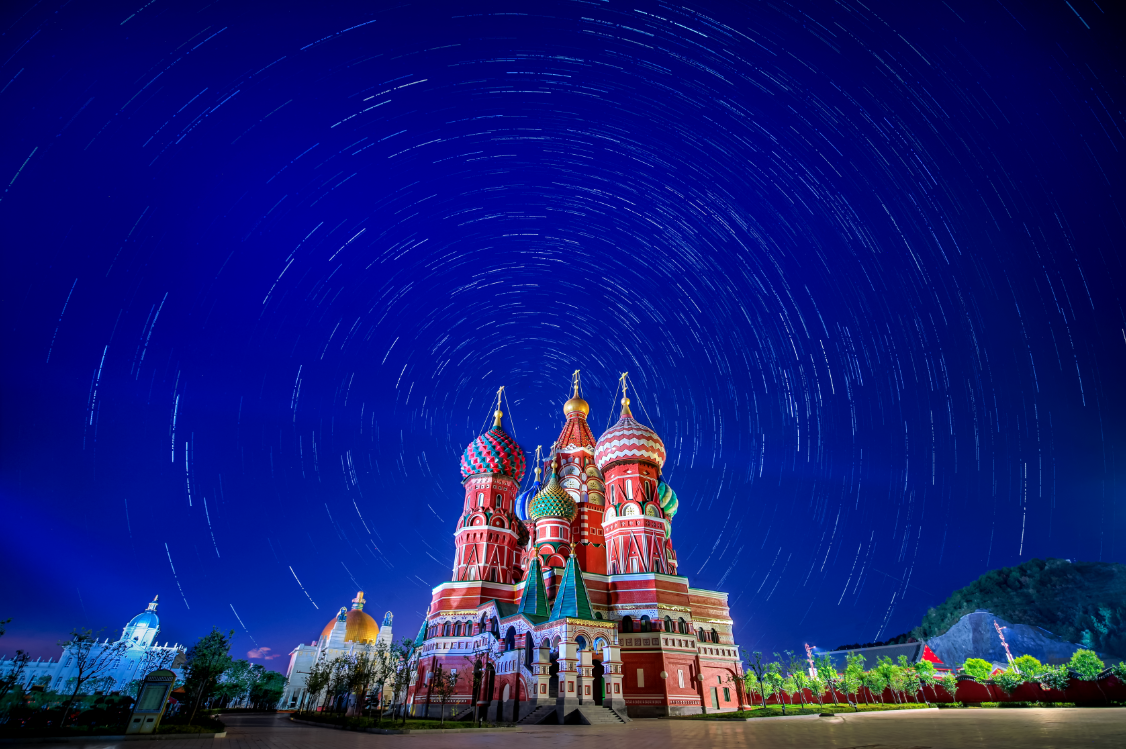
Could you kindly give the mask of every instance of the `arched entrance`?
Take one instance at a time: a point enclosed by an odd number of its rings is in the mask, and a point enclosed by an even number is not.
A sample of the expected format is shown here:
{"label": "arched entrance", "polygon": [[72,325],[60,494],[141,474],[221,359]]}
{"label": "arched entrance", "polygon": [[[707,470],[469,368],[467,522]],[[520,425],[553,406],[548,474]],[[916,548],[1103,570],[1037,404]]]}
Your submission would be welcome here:
{"label": "arched entrance", "polygon": [[593,658],[592,672],[594,687],[594,700],[596,705],[602,705],[604,696],[604,680],[603,676],[604,672],[602,661],[600,657]]}
{"label": "arched entrance", "polygon": [[557,652],[550,653],[550,662],[548,694],[549,698],[556,698],[558,695],[558,673],[559,669]]}

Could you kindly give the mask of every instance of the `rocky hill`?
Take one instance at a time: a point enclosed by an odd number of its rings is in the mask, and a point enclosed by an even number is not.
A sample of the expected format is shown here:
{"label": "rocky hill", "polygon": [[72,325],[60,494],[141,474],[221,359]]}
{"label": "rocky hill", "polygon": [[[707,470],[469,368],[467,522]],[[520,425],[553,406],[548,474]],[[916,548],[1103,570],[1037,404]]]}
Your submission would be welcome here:
{"label": "rocky hill", "polygon": [[968,613],[943,634],[927,640],[927,644],[944,663],[951,667],[960,666],[970,657],[980,658],[999,664],[1006,664],[1007,658],[999,636],[994,626],[994,620],[1003,629],[1004,635],[1013,656],[1031,655],[1043,663],[1055,665],[1066,663],[1081,645],[1061,640],[1035,626],[1024,624],[1014,624],[985,610]]}
{"label": "rocky hill", "polygon": [[[953,593],[943,604],[928,611],[921,624],[911,632],[915,638],[927,641],[944,662],[961,664],[965,657],[962,652],[1003,662],[1005,657],[992,622],[994,614],[1001,626],[1011,628],[1013,634],[1005,633],[1015,656],[1026,652],[1051,663],[1068,656],[1080,645],[1113,656],[1126,657],[1126,565],[1096,562],[1075,562],[1059,559],[1034,559],[1020,565],[987,572],[971,584]],[[993,658],[979,653],[994,651],[1000,654]],[[968,616],[979,610],[988,612],[979,616]],[[1011,638],[1022,644],[1020,653]]]}

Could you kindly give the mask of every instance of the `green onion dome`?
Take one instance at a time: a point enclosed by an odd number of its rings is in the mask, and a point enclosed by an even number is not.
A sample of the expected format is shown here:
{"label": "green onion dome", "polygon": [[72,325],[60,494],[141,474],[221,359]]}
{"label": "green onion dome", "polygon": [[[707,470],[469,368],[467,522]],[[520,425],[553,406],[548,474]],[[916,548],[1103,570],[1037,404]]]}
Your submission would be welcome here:
{"label": "green onion dome", "polygon": [[528,512],[529,519],[536,520],[546,517],[561,518],[565,519],[569,522],[574,520],[577,515],[577,506],[573,498],[560,485],[553,466],[551,475],[546,485],[535,495],[530,504]]}
{"label": "green onion dome", "polygon": [[665,515],[670,519],[674,518],[678,508],[678,499],[674,490],[662,480],[658,486],[657,490],[658,500],[661,508]]}

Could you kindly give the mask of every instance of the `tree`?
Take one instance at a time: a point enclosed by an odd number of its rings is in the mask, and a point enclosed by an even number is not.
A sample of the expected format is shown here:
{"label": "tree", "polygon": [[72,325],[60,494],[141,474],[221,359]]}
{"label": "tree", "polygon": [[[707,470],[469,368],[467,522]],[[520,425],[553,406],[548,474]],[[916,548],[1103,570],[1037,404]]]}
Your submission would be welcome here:
{"label": "tree", "polygon": [[825,688],[825,685],[822,679],[816,673],[808,678],[808,685],[811,692],[818,702],[819,706],[823,707],[823,696]]}
{"label": "tree", "polygon": [[898,690],[898,683],[895,678],[897,668],[888,656],[880,656],[877,660],[877,664],[874,671],[878,673],[885,688],[891,688],[893,698],[898,703],[898,698],[896,693]]}
{"label": "tree", "polygon": [[220,707],[230,707],[248,695],[251,684],[251,664],[246,659],[232,661],[222,674],[215,687],[215,695],[220,701]]}
{"label": "tree", "polygon": [[[393,669],[390,678],[392,689],[392,701],[401,705],[402,713],[402,721],[405,725],[406,716],[405,702],[405,691],[409,686],[412,675],[412,670],[410,666],[410,658],[416,645],[410,638],[405,638],[396,643],[392,644],[389,651],[388,659]],[[380,721],[383,716],[380,712]]]}
{"label": "tree", "polygon": [[192,706],[188,726],[192,723],[200,705],[212,697],[221,676],[233,662],[229,653],[233,629],[225,636],[214,626],[212,631],[198,640],[187,653],[185,668],[185,688],[188,694],[188,701]]}
{"label": "tree", "polygon": [[1126,661],[1119,661],[1111,666],[1110,669],[1111,673],[1117,677],[1121,683],[1126,684]]}
{"label": "tree", "polygon": [[865,684],[863,677],[865,660],[864,656],[856,652],[854,652],[846,655],[846,666],[844,675],[842,681],[846,690],[846,698],[849,692],[857,695],[853,703],[854,709],[858,711],[859,694]]}
{"label": "tree", "polygon": [[933,689],[936,682],[936,671],[933,663],[926,660],[921,660],[912,665],[920,684],[924,700],[929,705],[929,701],[926,697],[926,687],[929,686]]}
{"label": "tree", "polygon": [[[765,710],[767,696],[766,689],[769,685],[766,679],[767,666],[762,662],[762,653],[756,650],[753,654],[753,661],[747,658],[747,664],[748,670],[746,675],[748,689],[755,689],[760,695],[763,707]],[[753,687],[750,677],[754,676]],[[745,650],[742,655],[746,658]]]}
{"label": "tree", "polygon": [[945,689],[949,695],[952,701],[956,701],[957,679],[952,673],[948,673],[936,679],[937,683]]}
{"label": "tree", "polygon": [[438,662],[435,666],[431,676],[431,690],[438,698],[441,708],[441,716],[440,725],[444,726],[444,722],[446,715],[446,706],[449,700],[456,691],[458,675],[456,670],[444,668],[442,664]]}
{"label": "tree", "polygon": [[1036,677],[1042,672],[1043,664],[1033,656],[1025,654],[1014,659],[1014,665],[1020,673],[1031,679]]}
{"label": "tree", "polygon": [[809,685],[809,676],[805,670],[805,661],[796,655],[793,651],[787,650],[786,653],[788,659],[786,667],[794,684],[795,690],[799,696],[799,704],[804,710],[804,691]]}
{"label": "tree", "polygon": [[771,662],[766,667],[764,674],[764,680],[769,684],[773,691],[780,693],[780,703],[782,707],[782,714],[786,715],[786,703],[783,691],[785,678],[781,671],[781,665],[777,662]]}
{"label": "tree", "polygon": [[66,663],[74,667],[74,675],[67,681],[73,688],[64,706],[60,726],[65,726],[67,717],[76,696],[90,680],[103,677],[115,667],[128,647],[128,642],[123,640],[113,643],[99,643],[91,629],[73,629],[69,640],[59,642],[58,645],[65,651]]}
{"label": "tree", "polygon": [[286,677],[275,671],[267,670],[259,664],[255,664],[256,676],[249,692],[249,701],[254,708],[267,710],[274,709],[277,705],[285,689],[287,682]]}
{"label": "tree", "polygon": [[862,683],[877,701],[882,704],[882,698],[884,690],[888,687],[888,683],[883,674],[877,669],[873,669],[862,673]]}
{"label": "tree", "polygon": [[979,682],[983,683],[989,679],[994,667],[990,662],[977,658],[968,658],[963,665],[963,672],[973,677]]}
{"label": "tree", "polygon": [[921,689],[921,681],[919,678],[918,672],[908,660],[905,655],[898,656],[898,665],[903,677],[905,695],[908,694],[914,695],[917,704],[918,699],[918,694]]}
{"label": "tree", "polygon": [[837,672],[830,656],[826,654],[817,656],[815,660],[815,667],[819,675],[829,689],[833,699],[834,705],[838,705],[837,689],[840,676]]}
{"label": "tree", "polygon": [[8,670],[4,673],[0,675],[0,700],[2,700],[13,687],[20,683],[26,666],[30,659],[29,654],[22,650],[17,650],[15,655],[11,660]]}
{"label": "tree", "polygon": [[317,698],[327,687],[331,679],[331,675],[332,671],[330,663],[320,656],[311,666],[306,678],[307,704],[312,705],[317,704]]}
{"label": "tree", "polygon": [[758,677],[755,672],[748,670],[744,675],[744,686],[746,691],[750,694],[754,694],[759,696],[763,706],[765,708],[767,700],[774,694],[774,690],[767,681]]}

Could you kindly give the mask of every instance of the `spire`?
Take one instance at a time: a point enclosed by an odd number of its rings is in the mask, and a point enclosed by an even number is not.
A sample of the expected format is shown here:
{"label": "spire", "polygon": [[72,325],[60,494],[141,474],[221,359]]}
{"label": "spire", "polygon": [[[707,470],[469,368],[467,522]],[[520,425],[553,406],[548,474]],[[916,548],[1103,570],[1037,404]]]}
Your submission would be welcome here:
{"label": "spire", "polygon": [[158,595],[154,597],[153,601],[148,604],[146,611],[152,612],[156,612],[157,610],[159,596]]}
{"label": "spire", "polygon": [[575,555],[570,555],[568,560],[550,617],[552,621],[567,617],[590,619],[594,618],[592,609],[581,571],[577,565]]}
{"label": "spire", "polygon": [[628,388],[627,377],[629,372],[623,372],[620,378],[622,385],[623,397],[621,401],[622,407],[621,417],[633,417],[629,407],[630,403],[627,392]]}
{"label": "spire", "polygon": [[533,557],[526,579],[525,585],[518,612],[528,617],[537,617],[546,619],[549,613],[540,564],[538,557]]}
{"label": "spire", "polygon": [[497,398],[497,408],[493,415],[495,419],[494,424],[494,428],[502,428],[502,422],[503,412],[500,407],[504,386],[502,386],[498,389]]}
{"label": "spire", "polygon": [[361,590],[353,600],[352,598],[352,608],[356,610],[362,610],[365,603],[362,590]]}
{"label": "spire", "polygon": [[575,370],[572,377],[572,382],[574,390],[573,395],[564,405],[564,415],[569,418],[573,414],[577,414],[584,418],[589,414],[590,409],[589,405],[580,395],[580,370]]}

